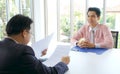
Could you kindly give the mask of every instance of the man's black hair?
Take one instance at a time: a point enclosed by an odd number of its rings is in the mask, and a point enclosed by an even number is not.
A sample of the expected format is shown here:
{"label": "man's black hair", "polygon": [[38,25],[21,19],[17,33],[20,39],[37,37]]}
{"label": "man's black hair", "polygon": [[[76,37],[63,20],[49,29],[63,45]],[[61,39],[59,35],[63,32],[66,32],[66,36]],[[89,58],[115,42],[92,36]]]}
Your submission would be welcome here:
{"label": "man's black hair", "polygon": [[28,17],[21,14],[18,14],[14,16],[8,21],[6,28],[6,31],[8,36],[15,35],[19,34],[20,33],[24,30],[30,30],[31,27],[30,26],[32,23],[33,22],[32,19],[31,19]]}
{"label": "man's black hair", "polygon": [[87,12],[87,15],[89,11],[94,11],[96,13],[97,17],[100,17],[101,13],[100,9],[96,7],[90,7]]}

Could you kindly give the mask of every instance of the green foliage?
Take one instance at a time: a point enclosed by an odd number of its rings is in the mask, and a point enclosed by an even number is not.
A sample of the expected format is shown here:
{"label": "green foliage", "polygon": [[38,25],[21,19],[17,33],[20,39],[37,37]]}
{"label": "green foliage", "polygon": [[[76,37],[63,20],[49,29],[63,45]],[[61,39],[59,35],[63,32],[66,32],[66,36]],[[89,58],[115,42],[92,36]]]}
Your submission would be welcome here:
{"label": "green foliage", "polygon": [[83,17],[82,19],[83,16],[81,15],[83,14],[78,11],[75,11],[74,16],[75,20],[74,18],[74,31],[77,31],[83,24]]}
{"label": "green foliage", "polygon": [[[30,7],[31,3],[30,5],[30,0],[20,0],[22,6],[19,6],[23,8],[19,8],[18,4],[16,3],[20,1],[16,0],[7,0],[9,4],[8,4],[6,8],[6,0],[0,0],[0,41],[2,39],[6,36],[5,29],[6,24],[9,19],[16,14],[20,13],[19,12],[20,9],[20,12],[24,15],[30,16]],[[7,13],[8,11],[8,15]]]}
{"label": "green foliage", "polygon": [[0,0],[0,40],[3,39],[4,35],[5,37],[5,23],[6,25],[5,20],[6,22],[6,16],[5,18],[6,15],[5,4],[6,6],[5,1],[6,0]]}
{"label": "green foliage", "polygon": [[108,16],[107,14],[106,21],[107,25],[112,29],[116,28],[115,27],[115,15],[111,14],[113,15],[110,14]]}
{"label": "green foliage", "polygon": [[66,35],[67,36],[71,35],[70,34],[70,20],[68,16],[62,16],[61,19],[61,30],[62,34]]}
{"label": "green foliage", "polygon": [[[106,18],[106,25],[111,29],[115,29],[115,17],[116,15],[115,14],[107,13]],[[101,14],[100,24],[101,23],[103,23],[103,14]]]}
{"label": "green foliage", "polygon": [[[61,18],[61,30],[62,34],[64,34],[66,36],[70,36],[70,19],[68,18],[71,18],[67,15],[63,15]],[[74,22],[73,20],[74,26],[74,31],[76,31],[83,25],[83,21],[81,17],[82,17],[82,15],[79,11],[75,11],[74,16]],[[81,20],[82,20],[82,21],[81,22]]]}

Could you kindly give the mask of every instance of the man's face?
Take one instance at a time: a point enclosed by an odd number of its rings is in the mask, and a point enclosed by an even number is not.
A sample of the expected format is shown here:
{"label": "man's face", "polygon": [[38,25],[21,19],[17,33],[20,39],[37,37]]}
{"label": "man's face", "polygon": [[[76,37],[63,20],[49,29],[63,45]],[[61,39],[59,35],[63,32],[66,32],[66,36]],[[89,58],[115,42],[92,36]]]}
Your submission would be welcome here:
{"label": "man's face", "polygon": [[89,11],[87,15],[89,15],[87,17],[88,23],[92,25],[92,24],[96,24],[98,21],[100,17],[97,16],[96,12],[92,11]]}

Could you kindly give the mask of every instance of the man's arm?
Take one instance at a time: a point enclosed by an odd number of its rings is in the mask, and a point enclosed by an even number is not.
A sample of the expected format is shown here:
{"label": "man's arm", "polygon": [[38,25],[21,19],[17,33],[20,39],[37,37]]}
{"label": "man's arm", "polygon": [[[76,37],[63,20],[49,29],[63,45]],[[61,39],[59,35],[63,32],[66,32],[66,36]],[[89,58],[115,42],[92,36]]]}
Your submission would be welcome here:
{"label": "man's arm", "polygon": [[114,44],[113,38],[110,30],[107,26],[104,25],[103,29],[102,27],[104,41],[98,44],[96,45],[98,45],[102,48],[113,48]]}
{"label": "man's arm", "polygon": [[[27,47],[27,50],[26,48],[24,52],[23,50],[23,55],[22,55],[20,60],[21,62],[21,71],[22,69],[24,73],[25,72],[26,74],[26,72],[30,74],[63,74],[68,70],[67,63],[69,63],[69,58],[67,57],[68,58],[63,58],[65,59],[61,61],[63,62],[60,62],[54,66],[52,67],[48,67],[41,63],[41,61],[36,58],[33,51],[31,47]],[[68,61],[65,61],[66,60]]]}

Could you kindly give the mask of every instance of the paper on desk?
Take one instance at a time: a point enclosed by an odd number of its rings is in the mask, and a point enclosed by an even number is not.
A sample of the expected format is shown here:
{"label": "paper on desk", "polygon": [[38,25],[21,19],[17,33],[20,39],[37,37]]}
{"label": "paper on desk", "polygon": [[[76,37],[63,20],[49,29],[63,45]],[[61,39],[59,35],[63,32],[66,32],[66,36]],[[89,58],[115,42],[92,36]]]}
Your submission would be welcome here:
{"label": "paper on desk", "polygon": [[42,54],[40,53],[45,49],[47,49],[53,37],[54,33],[51,34],[44,38],[36,42],[31,45],[33,49],[35,52],[36,57],[39,58],[40,58]]}

